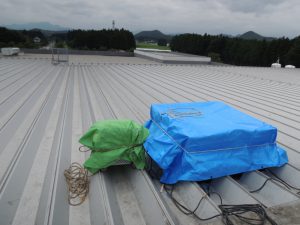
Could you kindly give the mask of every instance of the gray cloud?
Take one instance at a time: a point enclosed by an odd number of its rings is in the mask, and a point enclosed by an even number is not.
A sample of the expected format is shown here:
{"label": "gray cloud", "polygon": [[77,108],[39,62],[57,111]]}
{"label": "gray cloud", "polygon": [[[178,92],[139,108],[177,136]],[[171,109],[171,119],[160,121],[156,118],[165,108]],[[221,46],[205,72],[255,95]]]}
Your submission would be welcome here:
{"label": "gray cloud", "polygon": [[253,30],[267,36],[286,36],[293,37],[300,34],[300,30],[296,21],[300,21],[300,0],[184,0],[154,0],[150,1],[142,0],[88,0],[84,1],[74,0],[0,0],[2,11],[0,15],[0,24],[4,24],[34,22],[47,21],[51,23],[74,28],[106,28],[111,26],[111,21],[115,19],[117,27],[122,27],[134,31],[155,29],[159,29],[166,33],[177,33],[188,32],[217,34],[221,33],[232,34],[239,34],[249,30]]}
{"label": "gray cloud", "polygon": [[250,13],[262,13],[264,12],[270,7],[278,6],[281,3],[285,1],[279,0],[234,0],[224,0],[224,5],[225,5],[230,9],[233,11],[239,12]]}

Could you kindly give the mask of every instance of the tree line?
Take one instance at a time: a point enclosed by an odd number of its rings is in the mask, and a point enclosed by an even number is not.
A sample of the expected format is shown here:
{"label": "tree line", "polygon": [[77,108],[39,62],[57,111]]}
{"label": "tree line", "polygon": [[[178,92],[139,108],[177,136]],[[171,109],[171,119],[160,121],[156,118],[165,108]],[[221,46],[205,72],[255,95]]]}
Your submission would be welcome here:
{"label": "tree line", "polygon": [[129,51],[135,49],[135,40],[133,35],[130,31],[123,29],[114,29],[92,30],[82,30],[72,30],[67,33],[66,38],[66,42],[69,47],[74,49],[91,50],[124,50]]}
{"label": "tree line", "polygon": [[[71,30],[67,32],[63,33],[59,32],[53,34],[47,39],[40,30],[35,30],[37,29],[27,31],[25,30],[20,31],[16,30],[10,30],[4,27],[0,27],[0,47],[9,47],[32,48],[36,48],[47,45],[49,41],[56,41],[56,47],[67,47],[72,49],[89,50],[118,50],[133,51],[135,48],[135,40],[133,35],[130,31],[123,29],[114,29],[92,30]],[[33,41],[34,37],[39,37],[42,41],[38,44]]]}
{"label": "tree line", "polygon": [[[0,27],[0,48],[5,47],[10,47],[31,48],[38,48],[38,47],[46,45],[48,42],[46,38],[41,31],[33,29],[33,30],[26,31],[28,30],[11,30],[4,27]],[[38,37],[42,40],[41,41],[40,43],[34,43],[33,38]]]}
{"label": "tree line", "polygon": [[284,37],[270,41],[262,40],[263,41],[255,40],[246,40],[239,38],[232,38],[221,35],[211,35],[203,34],[205,35],[193,34],[183,34],[174,36],[170,44],[171,50],[174,51],[199,55],[210,56],[213,61],[217,61],[229,64],[245,66],[265,66],[269,67],[272,63],[276,62],[279,57],[282,66],[290,64],[300,67],[300,36],[291,40]]}

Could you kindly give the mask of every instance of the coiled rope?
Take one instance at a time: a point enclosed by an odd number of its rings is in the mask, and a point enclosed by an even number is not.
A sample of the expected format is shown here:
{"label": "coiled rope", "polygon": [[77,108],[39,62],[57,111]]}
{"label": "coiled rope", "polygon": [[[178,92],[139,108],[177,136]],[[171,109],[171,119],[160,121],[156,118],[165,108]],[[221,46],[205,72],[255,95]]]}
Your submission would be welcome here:
{"label": "coiled rope", "polygon": [[67,183],[68,189],[68,203],[73,206],[76,206],[82,204],[85,200],[89,191],[89,178],[88,171],[84,168],[78,163],[75,162],[71,164],[69,168],[64,171],[64,175]]}
{"label": "coiled rope", "polygon": [[[69,168],[64,171],[64,174],[68,188],[68,203],[73,206],[76,206],[82,204],[85,200],[89,191],[89,177],[93,175],[88,175],[88,170],[83,167],[79,164],[79,163],[75,162],[71,164]],[[84,146],[80,146],[78,150],[81,152],[87,152],[92,150]],[[144,143],[140,143],[130,146],[125,146],[128,148],[133,148],[139,146],[140,146]],[[105,151],[111,150],[115,150],[113,149],[105,149]]]}

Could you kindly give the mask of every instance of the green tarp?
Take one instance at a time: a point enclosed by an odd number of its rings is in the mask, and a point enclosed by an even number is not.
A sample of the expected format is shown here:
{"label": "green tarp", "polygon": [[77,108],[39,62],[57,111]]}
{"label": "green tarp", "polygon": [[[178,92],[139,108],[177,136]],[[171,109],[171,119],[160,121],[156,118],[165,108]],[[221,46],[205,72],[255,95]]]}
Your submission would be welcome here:
{"label": "green tarp", "polygon": [[85,161],[84,166],[87,169],[92,173],[95,173],[102,169],[114,164],[117,160],[126,160],[133,163],[137,169],[143,169],[145,166],[145,152],[142,144],[143,144],[150,132],[144,127],[131,120],[106,120],[94,123],[88,131],[80,138],[79,142],[90,149],[92,150],[90,157]]}

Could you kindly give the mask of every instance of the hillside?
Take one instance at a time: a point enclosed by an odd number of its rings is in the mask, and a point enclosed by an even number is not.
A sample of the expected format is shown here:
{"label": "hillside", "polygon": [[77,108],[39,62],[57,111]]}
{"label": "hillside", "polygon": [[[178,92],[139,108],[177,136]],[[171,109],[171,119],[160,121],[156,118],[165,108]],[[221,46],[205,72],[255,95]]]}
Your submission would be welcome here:
{"label": "hillside", "polygon": [[37,29],[51,31],[60,31],[67,30],[69,29],[58,25],[56,25],[46,22],[37,22],[35,23],[30,23],[18,24],[4,25],[2,26],[9,28],[7,29],[20,30],[28,30]]}
{"label": "hillside", "polygon": [[246,40],[262,40],[271,41],[277,38],[269,37],[265,37],[259,34],[252,31],[249,31],[243,34],[238,36],[240,38]]}
{"label": "hillside", "polygon": [[172,37],[171,35],[167,35],[163,33],[158,30],[155,30],[151,31],[144,31],[140,32],[135,35],[135,39],[139,41],[158,41],[160,39],[167,39],[165,40],[170,41]]}

